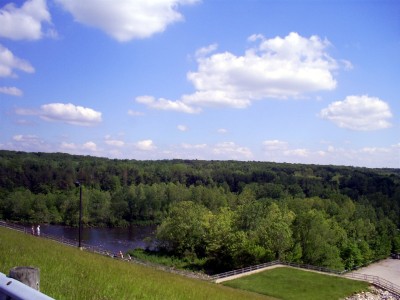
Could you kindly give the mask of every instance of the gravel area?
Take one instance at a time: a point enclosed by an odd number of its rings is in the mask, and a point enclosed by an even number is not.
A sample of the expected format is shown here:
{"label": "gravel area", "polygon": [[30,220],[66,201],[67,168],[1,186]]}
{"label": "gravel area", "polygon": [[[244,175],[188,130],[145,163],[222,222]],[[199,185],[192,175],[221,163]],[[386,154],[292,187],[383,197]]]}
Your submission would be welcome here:
{"label": "gravel area", "polygon": [[354,271],[355,273],[359,273],[364,274],[377,276],[393,283],[400,286],[400,259],[387,258],[387,259],[374,263],[366,267],[364,267]]}
{"label": "gravel area", "polygon": [[345,300],[397,300],[397,298],[389,293],[389,292],[373,287],[371,287],[369,291],[354,295],[350,297],[345,298]]}

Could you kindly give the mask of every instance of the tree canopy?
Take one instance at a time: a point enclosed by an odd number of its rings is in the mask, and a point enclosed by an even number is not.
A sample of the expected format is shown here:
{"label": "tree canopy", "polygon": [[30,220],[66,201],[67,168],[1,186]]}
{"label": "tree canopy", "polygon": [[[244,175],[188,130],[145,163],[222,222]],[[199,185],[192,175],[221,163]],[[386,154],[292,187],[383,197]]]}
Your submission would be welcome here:
{"label": "tree canopy", "polygon": [[214,268],[222,270],[275,259],[280,259],[335,268],[352,268],[374,259],[386,256],[392,251],[400,251],[400,169],[380,169],[259,162],[182,160],[167,160],[151,161],[121,160],[56,153],[29,153],[10,151],[0,151],[0,219],[29,223],[50,223],[77,226],[79,214],[79,192],[74,183],[78,180],[83,184],[83,224],[90,226],[125,226],[131,223],[150,223],[159,224],[157,235],[159,246],[180,257],[194,257],[207,259]]}

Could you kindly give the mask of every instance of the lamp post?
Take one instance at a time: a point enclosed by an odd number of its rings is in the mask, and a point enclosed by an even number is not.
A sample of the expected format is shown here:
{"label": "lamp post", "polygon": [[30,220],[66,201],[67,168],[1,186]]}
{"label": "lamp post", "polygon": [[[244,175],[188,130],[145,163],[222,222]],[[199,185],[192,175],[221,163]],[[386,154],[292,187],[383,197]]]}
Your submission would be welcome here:
{"label": "lamp post", "polygon": [[81,244],[82,228],[82,186],[80,182],[78,181],[76,181],[75,184],[76,187],[79,187],[80,195],[79,213],[79,234],[78,241],[79,239],[78,246],[80,248],[81,248]]}

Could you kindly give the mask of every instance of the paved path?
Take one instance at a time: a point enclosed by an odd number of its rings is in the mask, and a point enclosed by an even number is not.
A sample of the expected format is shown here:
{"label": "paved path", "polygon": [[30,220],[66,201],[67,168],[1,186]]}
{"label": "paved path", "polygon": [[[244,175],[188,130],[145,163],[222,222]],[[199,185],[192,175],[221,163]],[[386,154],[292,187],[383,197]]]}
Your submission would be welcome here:
{"label": "paved path", "polygon": [[400,259],[387,258],[387,259],[374,263],[366,267],[357,270],[353,272],[358,273],[377,276],[389,281],[399,286],[400,286]]}

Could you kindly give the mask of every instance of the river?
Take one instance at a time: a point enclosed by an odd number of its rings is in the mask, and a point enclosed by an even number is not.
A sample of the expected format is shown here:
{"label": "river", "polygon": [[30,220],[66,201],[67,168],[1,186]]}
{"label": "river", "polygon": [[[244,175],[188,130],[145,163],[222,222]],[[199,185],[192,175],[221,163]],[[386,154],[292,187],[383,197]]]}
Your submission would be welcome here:
{"label": "river", "polygon": [[[89,244],[89,245],[101,247],[114,253],[121,251],[124,253],[129,250],[137,248],[141,248],[145,249],[147,247],[152,248],[152,244],[147,243],[144,239],[149,238],[154,238],[156,227],[155,225],[143,226],[134,226],[134,225],[124,228],[82,228],[82,243]],[[73,240],[78,241],[78,228],[67,227],[58,225],[41,225],[41,233],[47,234],[59,237],[62,237]]]}

